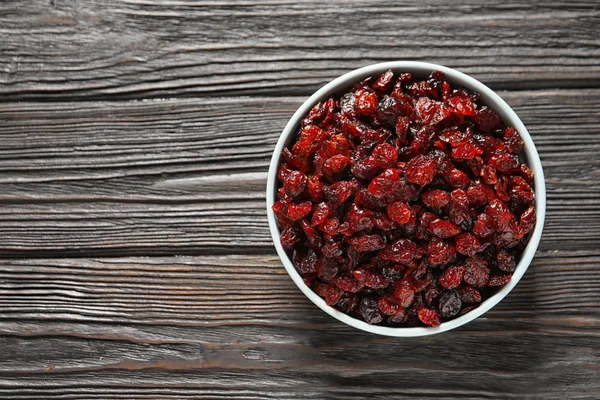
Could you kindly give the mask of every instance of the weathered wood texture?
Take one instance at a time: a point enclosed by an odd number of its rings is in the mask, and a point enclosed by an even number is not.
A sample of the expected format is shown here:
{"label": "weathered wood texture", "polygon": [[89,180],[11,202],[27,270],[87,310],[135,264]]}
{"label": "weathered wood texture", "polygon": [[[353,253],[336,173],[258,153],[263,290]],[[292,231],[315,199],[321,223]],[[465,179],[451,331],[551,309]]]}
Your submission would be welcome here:
{"label": "weathered wood texture", "polygon": [[0,7],[0,100],[33,99],[135,98],[206,94],[310,94],[319,86],[346,71],[375,62],[397,60],[425,60],[460,68],[496,88],[598,87],[600,83],[599,43],[600,9],[597,1],[531,1],[489,2],[477,0],[459,1],[253,1],[230,2],[222,1],[110,0],[36,0],[24,1],[4,0]]}
{"label": "weathered wood texture", "polygon": [[[600,399],[600,39],[600,7],[598,1],[488,2],[482,0],[398,2],[341,1],[85,0],[0,0],[0,399],[386,399]],[[548,214],[542,242],[534,262],[515,290],[497,307],[473,323],[442,335],[417,339],[380,338],[344,326],[312,305],[290,281],[275,254],[267,229],[264,192],[268,161],[282,127],[304,98],[333,77],[365,64],[399,59],[431,61],[457,67],[494,87],[513,106],[532,134],[543,161],[548,187]]]}
{"label": "weathered wood texture", "polygon": [[[97,102],[53,104],[51,109],[44,103],[0,104],[0,225],[0,254],[13,256],[74,254],[101,255],[196,254],[200,252],[241,252],[270,250],[272,246],[268,230],[264,200],[266,172],[273,147],[284,124],[304,98],[221,98],[119,103]],[[600,184],[598,177],[600,162],[597,152],[600,145],[600,89],[577,90],[561,90],[500,92],[522,117],[533,136],[543,161],[548,187],[548,215],[541,249],[596,249],[600,237]]]}

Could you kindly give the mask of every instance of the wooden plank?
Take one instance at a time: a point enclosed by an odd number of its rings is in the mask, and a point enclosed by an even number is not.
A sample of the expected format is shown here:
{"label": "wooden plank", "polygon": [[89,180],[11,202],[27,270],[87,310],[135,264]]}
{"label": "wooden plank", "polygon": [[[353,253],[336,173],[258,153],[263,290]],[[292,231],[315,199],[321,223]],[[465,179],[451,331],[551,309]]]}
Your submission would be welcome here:
{"label": "wooden plank", "polygon": [[137,0],[119,1],[33,0],[28,2],[2,1],[0,8],[0,101],[160,97],[236,94],[305,95],[342,73],[372,63],[395,60],[423,60],[459,68],[498,89],[597,87],[600,81],[599,44],[600,11],[595,0],[570,2],[548,1],[541,5],[519,0],[499,3],[472,0],[449,3],[432,0],[416,2],[380,1],[376,4],[366,1],[277,1],[273,2],[251,1],[231,2],[203,1]]}
{"label": "wooden plank", "polygon": [[0,398],[6,399],[144,398],[313,399],[372,398],[422,398],[593,399],[600,389],[597,378],[600,361],[600,326],[599,297],[600,252],[540,252],[522,281],[503,302],[480,319],[454,331],[437,336],[417,339],[395,339],[366,334],[337,322],[310,303],[292,283],[275,256],[220,256],[84,259],[4,260],[0,262]]}
{"label": "wooden plank", "polygon": [[[271,152],[285,123],[303,99],[295,97],[279,98],[243,98],[191,99],[135,102],[41,103],[0,104],[0,225],[0,256],[30,256],[137,255],[259,252],[272,250],[265,215],[264,188]],[[600,164],[597,153],[599,147],[600,89],[500,92],[522,117],[532,134],[542,158],[548,185],[548,216],[541,249],[595,249],[600,236],[600,185],[598,179]]]}

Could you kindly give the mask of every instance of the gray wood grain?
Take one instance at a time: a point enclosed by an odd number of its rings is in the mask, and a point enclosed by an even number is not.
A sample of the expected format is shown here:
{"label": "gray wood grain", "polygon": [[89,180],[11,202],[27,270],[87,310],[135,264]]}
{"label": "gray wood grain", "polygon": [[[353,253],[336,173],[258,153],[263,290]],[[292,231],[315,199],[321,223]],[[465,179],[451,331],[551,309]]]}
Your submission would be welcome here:
{"label": "gray wood grain", "polygon": [[494,398],[537,399],[594,398],[600,389],[598,374],[600,331],[599,294],[600,252],[540,252],[521,282],[503,302],[480,319],[457,330],[437,336],[417,339],[382,338],[356,331],[332,319],[307,300],[293,284],[274,255],[37,260],[7,260],[0,263],[0,345],[4,352],[0,360],[0,397],[5,398],[153,398],[303,399],[382,398],[439,398]]}
{"label": "gray wood grain", "polygon": [[[304,98],[240,98],[157,100],[148,102],[31,103],[0,104],[0,236],[0,256],[159,255],[260,252],[271,249],[264,201],[267,170],[273,148],[284,125]],[[548,188],[548,214],[541,250],[567,250],[596,249],[600,233],[600,160],[597,156],[597,147],[600,143],[600,90],[596,89],[500,92],[518,113],[532,134],[543,162]]]}
{"label": "gray wood grain", "polygon": [[146,98],[151,97],[238,94],[306,95],[341,73],[375,62],[398,60],[425,60],[458,68],[484,81],[496,89],[598,87],[600,83],[600,9],[597,1],[523,1],[485,2],[474,0],[456,2],[430,1],[299,1],[249,1],[237,2],[193,1],[45,0],[17,1],[0,1],[0,100],[5,101],[32,99]]}

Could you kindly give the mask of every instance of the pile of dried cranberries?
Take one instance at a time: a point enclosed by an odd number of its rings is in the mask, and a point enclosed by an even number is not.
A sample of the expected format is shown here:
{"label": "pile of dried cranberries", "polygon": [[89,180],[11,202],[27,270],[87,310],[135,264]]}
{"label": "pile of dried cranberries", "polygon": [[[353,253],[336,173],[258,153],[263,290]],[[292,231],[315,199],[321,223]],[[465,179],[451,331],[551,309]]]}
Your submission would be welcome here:
{"label": "pile of dried cranberries", "polygon": [[294,265],[309,286],[330,305],[367,323],[394,326],[434,326],[468,312],[509,281],[536,220],[532,170],[519,158],[524,144],[514,128],[504,126],[496,112],[479,103],[478,95],[461,88],[452,88],[440,71],[434,71],[426,80],[416,81],[409,72],[396,76],[389,70],[375,79],[369,77],[339,98],[331,98],[316,105],[303,120],[296,140],[285,150],[277,173],[281,183],[273,209],[282,232],[281,243],[290,255]]}

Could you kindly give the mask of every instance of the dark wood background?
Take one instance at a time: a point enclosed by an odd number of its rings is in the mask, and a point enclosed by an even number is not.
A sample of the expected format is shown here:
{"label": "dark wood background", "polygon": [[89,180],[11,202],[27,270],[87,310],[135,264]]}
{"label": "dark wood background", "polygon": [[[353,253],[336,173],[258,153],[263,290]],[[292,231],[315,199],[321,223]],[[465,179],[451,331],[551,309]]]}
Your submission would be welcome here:
{"label": "dark wood background", "polygon": [[[337,399],[600,399],[600,3],[596,1],[366,1],[68,0],[4,0],[0,2],[0,399]],[[268,160],[284,124],[303,100],[327,81],[356,67],[389,60],[425,60],[457,68],[492,86],[516,110],[532,134],[543,161],[548,187],[548,215],[542,242],[534,262],[517,288],[496,308],[468,326],[438,336],[416,339],[395,339],[366,334],[338,323],[309,302],[289,279],[275,254],[268,232],[264,199]]]}

